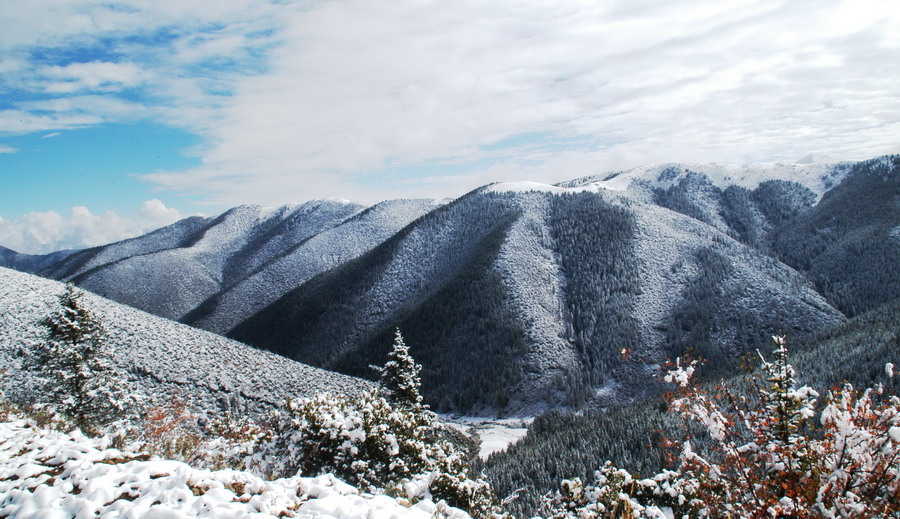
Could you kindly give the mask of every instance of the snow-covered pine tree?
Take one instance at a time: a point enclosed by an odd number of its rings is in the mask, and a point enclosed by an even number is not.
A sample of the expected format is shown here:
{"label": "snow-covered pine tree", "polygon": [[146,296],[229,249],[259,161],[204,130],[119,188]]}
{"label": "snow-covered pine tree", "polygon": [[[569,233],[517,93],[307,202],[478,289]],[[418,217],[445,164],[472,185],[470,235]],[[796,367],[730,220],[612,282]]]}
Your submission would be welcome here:
{"label": "snow-covered pine tree", "polygon": [[42,320],[40,324],[48,330],[46,341],[35,344],[26,360],[26,366],[38,371],[45,382],[42,395],[35,399],[36,403],[44,403],[61,414],[73,420],[78,427],[87,434],[98,434],[103,427],[125,416],[131,408],[132,400],[130,386],[115,369],[112,362],[113,351],[102,323],[84,305],[81,292],[69,283],[64,293],[59,296],[60,308]]}
{"label": "snow-covered pine tree", "polygon": [[388,360],[383,367],[372,367],[380,373],[380,382],[387,392],[389,399],[395,406],[411,410],[424,410],[425,407],[422,402],[420,373],[421,367],[412,357],[399,329],[397,329],[392,350],[388,356]]}

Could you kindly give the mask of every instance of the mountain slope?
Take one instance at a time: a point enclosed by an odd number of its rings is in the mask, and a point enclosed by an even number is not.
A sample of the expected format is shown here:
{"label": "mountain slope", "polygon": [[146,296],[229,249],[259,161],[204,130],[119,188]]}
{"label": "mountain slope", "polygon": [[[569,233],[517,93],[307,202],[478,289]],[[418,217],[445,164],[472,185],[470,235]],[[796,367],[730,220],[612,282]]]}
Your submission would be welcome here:
{"label": "mountain slope", "polygon": [[329,270],[357,257],[392,236],[407,224],[439,205],[432,200],[393,200],[376,205],[349,218],[338,224],[296,244],[281,243],[283,249],[268,254],[272,259],[258,266],[253,273],[210,297],[182,318],[183,322],[224,335],[245,318],[260,310],[289,291],[307,281],[317,274]]}
{"label": "mountain slope", "polygon": [[77,250],[69,250],[59,251],[43,255],[37,255],[23,254],[7,248],[0,246],[0,266],[17,270],[24,272],[35,273],[51,266],[61,261],[78,252]]}
{"label": "mountain slope", "polygon": [[900,156],[891,156],[855,164],[845,181],[827,193],[815,207],[779,227],[774,233],[773,246],[782,260],[809,275],[823,294],[838,308],[850,316],[876,308],[900,296],[900,183]]}
{"label": "mountain slope", "polygon": [[[104,324],[109,334],[109,340],[116,350],[116,363],[148,394],[162,399],[177,395],[210,412],[233,399],[244,400],[254,407],[280,405],[285,397],[311,396],[316,392],[354,393],[369,387],[364,381],[310,367],[201,330],[177,323],[86,293],[85,300],[89,308]],[[14,395],[22,387],[31,384],[32,374],[19,368],[19,349],[32,342],[42,340],[46,331],[37,323],[55,307],[58,295],[64,291],[61,283],[0,267],[0,366],[8,370],[2,379],[4,393]]]}
{"label": "mountain slope", "polygon": [[[558,489],[560,480],[574,477],[589,478],[605,460],[615,460],[617,465],[641,474],[655,473],[666,465],[661,438],[680,438],[684,433],[682,420],[658,398],[634,405],[600,411],[589,411],[582,414],[553,412],[534,419],[526,438],[506,451],[493,454],[482,468],[501,496],[524,488],[510,510],[518,516],[530,517],[538,512],[542,496]],[[885,372],[886,362],[900,367],[900,301],[896,301],[835,326],[824,328],[803,339],[788,338],[789,360],[797,371],[798,382],[823,391],[849,381],[858,389],[882,384],[889,391],[896,392],[900,387],[896,377],[890,379]],[[750,388],[746,372],[723,381],[739,396]],[[691,442],[703,441],[698,434]]]}
{"label": "mountain slope", "polygon": [[827,191],[842,181],[849,171],[850,163],[755,163],[742,166],[718,163],[671,163],[648,165],[626,170],[579,178],[558,184],[559,186],[568,188],[593,185],[609,190],[622,191],[641,186],[653,189],[668,189],[692,172],[703,176],[714,186],[721,190],[734,186],[750,190],[754,189],[763,183],[773,181],[788,181],[797,183],[821,197]]}
{"label": "mountain slope", "polygon": [[[592,401],[608,404],[641,397],[655,385],[655,366],[667,356],[693,345],[714,361],[715,369],[724,369],[761,338],[777,331],[806,332],[844,319],[792,270],[763,256],[709,225],[655,205],[610,192],[572,192],[555,188],[543,193],[499,186],[471,193],[420,219],[368,254],[310,280],[235,327],[230,336],[305,362],[364,377],[370,364],[383,363],[393,329],[399,326],[423,366],[423,391],[438,410],[531,413],[547,407]],[[632,352],[624,360],[620,351]]]}
{"label": "mountain slope", "polygon": [[209,297],[243,279],[289,247],[336,225],[362,210],[362,206],[339,202],[320,201],[268,210],[255,206],[240,206],[212,219],[194,218],[184,220],[145,236],[81,252],[41,273],[57,279],[71,281],[82,287],[120,302],[171,319],[179,319]]}

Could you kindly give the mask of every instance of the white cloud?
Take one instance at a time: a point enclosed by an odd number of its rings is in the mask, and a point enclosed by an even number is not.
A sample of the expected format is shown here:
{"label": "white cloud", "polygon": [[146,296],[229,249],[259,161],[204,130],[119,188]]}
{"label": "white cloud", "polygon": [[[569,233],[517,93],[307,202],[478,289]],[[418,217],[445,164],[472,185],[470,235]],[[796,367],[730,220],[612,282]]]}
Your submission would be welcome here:
{"label": "white cloud", "polygon": [[153,199],[145,202],[139,207],[139,214],[146,220],[155,224],[163,225],[167,225],[181,219],[181,213],[176,209],[166,207],[164,203],[158,199]]}
{"label": "white cloud", "polygon": [[[896,150],[900,128],[900,72],[888,63],[900,62],[899,11],[882,3],[769,1],[763,2],[652,2],[637,11],[620,11],[627,3],[556,2],[372,2],[368,1],[325,2],[291,13],[280,36],[283,43],[270,53],[268,73],[239,84],[234,96],[224,105],[199,169],[147,176],[163,188],[206,193],[219,203],[293,201],[314,197],[345,196],[368,202],[381,196],[457,194],[497,173],[572,178],[559,168],[577,157],[592,161],[575,169],[596,171],[657,161],[718,161],[789,160],[817,150],[845,159],[860,159]],[[369,173],[394,167],[428,164],[436,160],[473,161],[486,159],[489,164],[473,166],[462,175],[373,189]],[[546,147],[542,156],[519,150],[486,151],[484,147],[526,132],[576,138],[585,146],[578,153]],[[856,13],[850,24],[839,23],[849,9]]]}
{"label": "white cloud", "polygon": [[[188,129],[204,137],[200,167],[145,176],[157,187],[199,195],[218,207],[251,202],[270,204],[322,197],[345,197],[367,202],[389,197],[454,195],[493,180],[529,179],[547,181],[651,162],[792,160],[814,151],[849,160],[900,151],[900,68],[900,3],[875,0],[622,0],[609,2],[516,0],[436,2],[347,0],[298,2],[139,0],[113,3],[61,0],[0,4],[0,17],[7,21],[0,37],[0,71],[12,86],[43,93],[44,99],[20,102],[0,113],[0,132],[19,133],[57,130],[143,118]],[[106,57],[49,66],[27,63],[25,48],[88,47],[100,38],[115,38],[118,59]],[[548,143],[523,142],[522,146],[492,147],[522,134],[545,135]],[[462,166],[436,175],[430,170],[442,162]],[[569,139],[575,146],[552,144]]]}
{"label": "white cloud", "polygon": [[139,84],[146,75],[139,67],[132,63],[95,62],[73,63],[63,66],[52,66],[46,67],[40,72],[43,76],[59,80],[45,85],[45,91],[51,93],[72,93],[87,89],[96,90],[117,90]]}
{"label": "white cloud", "polygon": [[16,153],[21,150],[14,147],[1,143],[0,144],[0,154],[11,154]]}
{"label": "white cloud", "polygon": [[41,254],[63,249],[78,249],[105,244],[140,235],[182,219],[178,210],[166,207],[159,199],[145,201],[140,207],[137,216],[133,218],[124,217],[111,210],[95,215],[87,207],[79,206],[73,207],[68,216],[64,217],[55,211],[33,212],[16,219],[5,219],[0,216],[0,245],[22,253]]}

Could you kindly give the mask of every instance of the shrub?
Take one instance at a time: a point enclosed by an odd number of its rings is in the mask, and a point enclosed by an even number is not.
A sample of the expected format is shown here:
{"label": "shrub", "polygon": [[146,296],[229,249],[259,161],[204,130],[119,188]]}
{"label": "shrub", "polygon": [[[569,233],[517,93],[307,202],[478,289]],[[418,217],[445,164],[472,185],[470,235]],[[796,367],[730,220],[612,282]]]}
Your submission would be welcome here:
{"label": "shrub", "polygon": [[[820,405],[818,392],[797,384],[782,337],[774,337],[777,345],[772,363],[762,359],[763,380],[754,379],[754,393],[747,396],[735,395],[722,383],[709,392],[690,383],[697,362],[677,363],[665,378],[680,389],[670,397],[670,407],[686,419],[701,424],[709,437],[705,441],[680,443],[674,456],[676,470],[663,472],[642,480],[608,463],[596,473],[596,482],[586,486],[578,480],[565,480],[559,493],[545,502],[549,517],[658,517],[667,506],[677,517],[900,517],[900,399],[885,394],[880,386],[859,392],[849,384],[830,390]],[[886,366],[887,374],[892,375],[892,365]]]}
{"label": "shrub", "polygon": [[391,407],[389,402],[373,391],[354,398],[319,393],[315,398],[289,402],[284,411],[271,419],[272,435],[249,461],[251,467],[271,477],[286,477],[301,473],[308,475],[331,473],[366,492],[383,492],[413,500],[428,498],[445,501],[451,506],[464,509],[477,516],[484,517],[495,513],[495,499],[489,484],[471,473],[464,454],[440,434],[441,426],[430,412]]}

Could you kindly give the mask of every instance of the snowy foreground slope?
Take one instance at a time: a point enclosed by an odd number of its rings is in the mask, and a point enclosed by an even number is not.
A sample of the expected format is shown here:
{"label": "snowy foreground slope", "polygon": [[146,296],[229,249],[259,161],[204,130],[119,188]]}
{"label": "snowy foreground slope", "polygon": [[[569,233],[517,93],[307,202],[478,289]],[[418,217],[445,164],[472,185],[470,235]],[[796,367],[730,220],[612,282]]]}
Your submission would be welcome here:
{"label": "snowy foreground slope", "polygon": [[65,433],[32,427],[24,421],[0,422],[0,516],[20,519],[91,518],[213,518],[220,519],[294,517],[353,519],[426,519],[442,514],[449,518],[464,519],[469,517],[465,512],[423,500],[410,507],[390,497],[364,494],[330,475],[308,478],[298,476],[268,481],[243,471],[197,469],[181,462],[131,455],[107,448],[103,441],[84,437],[80,432]]}
{"label": "snowy foreground slope", "polygon": [[[318,369],[200,330],[162,318],[86,293],[85,300],[89,308],[105,325],[120,368],[129,374],[148,395],[161,398],[177,395],[203,409],[211,410],[224,401],[243,400],[255,407],[282,404],[285,397],[311,396],[316,392],[354,394],[369,387],[369,383],[355,378]],[[29,374],[20,370],[17,355],[23,346],[42,339],[45,332],[38,322],[57,305],[57,296],[65,290],[62,283],[0,267],[0,366],[9,370],[2,380],[3,389],[7,391],[29,381]]]}

